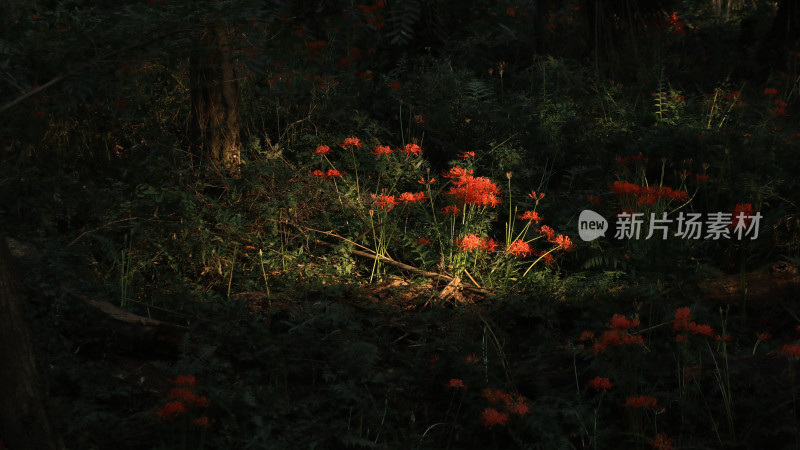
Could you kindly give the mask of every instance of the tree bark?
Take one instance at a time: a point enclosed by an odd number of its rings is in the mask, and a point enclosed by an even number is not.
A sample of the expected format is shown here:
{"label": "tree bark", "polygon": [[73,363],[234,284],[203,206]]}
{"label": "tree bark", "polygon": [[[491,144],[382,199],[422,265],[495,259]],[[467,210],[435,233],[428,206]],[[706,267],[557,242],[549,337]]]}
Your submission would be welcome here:
{"label": "tree bark", "polygon": [[212,163],[220,165],[227,171],[237,173],[241,159],[240,155],[241,143],[241,95],[236,75],[232,46],[234,42],[233,31],[223,23],[217,22],[207,27],[200,37],[197,48],[193,51],[190,59],[192,132],[198,156],[210,159]]}
{"label": "tree bark", "polygon": [[0,437],[5,447],[16,450],[55,450],[64,448],[60,438],[51,425],[45,409],[45,396],[36,367],[33,346],[23,309],[22,303],[16,289],[16,280],[12,266],[12,260],[4,235],[0,231]]}

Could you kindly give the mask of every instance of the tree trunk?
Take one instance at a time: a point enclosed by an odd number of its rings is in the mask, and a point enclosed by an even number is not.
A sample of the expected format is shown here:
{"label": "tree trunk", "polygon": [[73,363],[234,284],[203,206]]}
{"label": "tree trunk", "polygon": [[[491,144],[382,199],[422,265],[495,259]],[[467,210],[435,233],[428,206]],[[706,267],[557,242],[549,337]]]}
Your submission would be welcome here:
{"label": "tree trunk", "polygon": [[5,447],[16,450],[52,450],[64,448],[60,438],[53,430],[45,409],[45,397],[36,368],[32,341],[23,310],[22,302],[16,290],[16,278],[11,267],[12,259],[4,236],[0,231],[0,438]]}
{"label": "tree trunk", "polygon": [[234,42],[233,31],[221,23],[213,23],[205,30],[199,40],[198,47],[193,52],[190,58],[192,133],[196,148],[201,157],[210,159],[214,164],[222,166],[226,171],[236,173],[240,163],[241,95],[236,77],[232,46]]}

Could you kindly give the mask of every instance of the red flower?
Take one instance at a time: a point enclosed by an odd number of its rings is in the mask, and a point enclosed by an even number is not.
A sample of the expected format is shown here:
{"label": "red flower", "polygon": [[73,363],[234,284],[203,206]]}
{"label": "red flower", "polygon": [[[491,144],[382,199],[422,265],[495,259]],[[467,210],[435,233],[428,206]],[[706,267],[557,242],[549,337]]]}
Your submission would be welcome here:
{"label": "red flower", "polygon": [[463,251],[470,251],[481,248],[482,244],[482,239],[474,234],[470,234],[457,241],[458,247]]}
{"label": "red flower", "polygon": [[489,252],[493,252],[497,250],[498,244],[493,239],[489,238],[488,239],[484,239],[481,244],[481,247],[484,251]]}
{"label": "red flower", "polygon": [[617,330],[629,330],[633,328],[638,327],[640,323],[638,319],[629,319],[623,315],[619,314],[614,314],[610,322],[610,328]]}
{"label": "red flower", "polygon": [[532,250],[529,244],[522,240],[518,239],[510,244],[507,250],[512,255],[520,257],[525,257],[531,254]]}
{"label": "red flower", "polygon": [[448,215],[457,216],[461,213],[461,211],[457,206],[453,205],[447,205],[442,212],[444,215]]}
{"label": "red flower", "polygon": [[767,332],[762,332],[764,333],[758,332],[760,333],[756,333],[757,339],[762,342],[767,343],[772,337],[771,333]]}
{"label": "red flower", "polygon": [[538,195],[535,191],[531,191],[528,195],[528,196],[537,201],[543,199],[545,195],[544,193],[539,193]]}
{"label": "red flower", "polygon": [[653,439],[652,443],[654,449],[659,450],[672,450],[674,443],[674,439],[668,437],[664,434],[657,434]]}
{"label": "red flower", "polygon": [[698,184],[702,183],[706,181],[710,178],[709,175],[705,174],[696,174],[696,181]]}
{"label": "red flower", "polygon": [[573,244],[570,238],[559,234],[554,240],[553,243],[562,247],[565,251],[569,251],[573,248]]}
{"label": "red flower", "polygon": [[342,175],[338,170],[334,169],[330,169],[326,172],[325,176],[329,178],[338,177],[342,177]]}
{"label": "red flower", "polygon": [[590,331],[583,331],[580,336],[577,340],[578,342],[585,341],[593,341],[594,339],[594,333]]}
{"label": "red flower", "polygon": [[465,159],[469,158],[474,159],[475,157],[475,152],[473,151],[467,151],[469,152],[465,152],[461,155],[459,155],[460,157]]}
{"label": "red flower", "polygon": [[414,115],[414,121],[419,125],[424,125],[425,123],[425,122],[422,115]]}
{"label": "red flower", "polygon": [[312,176],[319,177],[324,177],[326,173],[321,170],[315,170],[312,172]]}
{"label": "red flower", "polygon": [[510,417],[508,413],[502,413],[493,408],[487,408],[482,412],[481,419],[482,423],[489,429],[495,425],[506,425]]}
{"label": "red flower", "polygon": [[319,145],[315,149],[311,151],[312,154],[325,155],[329,154],[332,151],[330,147],[326,145]]}
{"label": "red flower", "polygon": [[394,152],[389,146],[377,146],[373,151],[372,149],[372,154],[377,155],[375,156],[384,155],[388,155]]}
{"label": "red flower", "polygon": [[380,195],[372,195],[375,200],[375,204],[377,204],[381,209],[385,211],[389,211],[396,205],[396,201],[394,196],[382,194]]}
{"label": "red flower", "polygon": [[416,144],[409,143],[401,150],[407,157],[411,155],[411,154],[415,155],[419,155],[423,152],[420,146]]}
{"label": "red flower", "polygon": [[388,83],[387,86],[391,88],[396,90],[400,90],[402,88],[402,84],[396,81],[394,82]]}
{"label": "red flower", "polygon": [[752,204],[748,203],[740,203],[742,204],[737,204],[733,211],[733,215],[731,225],[732,228],[734,228],[738,225],[740,220],[739,216],[742,215],[742,219],[745,226],[749,226],[751,220],[748,216],[752,216],[754,212]]}
{"label": "red flower", "polygon": [[446,194],[454,197],[464,204],[471,204],[483,206],[495,206],[499,203],[499,199],[498,195],[500,192],[499,188],[486,177],[474,177],[470,174],[472,171],[453,167],[447,177],[453,179],[453,183],[455,187],[450,188]]}
{"label": "red flower", "polygon": [[782,348],[778,352],[784,356],[788,358],[793,360],[800,359],[800,346],[795,344],[784,344]]}
{"label": "red flower", "polygon": [[651,396],[643,395],[642,396],[632,397],[627,397],[626,402],[621,406],[626,406],[636,408],[640,408],[653,409],[657,407],[657,399]]}
{"label": "red flower", "polygon": [[427,238],[422,237],[417,240],[417,245],[421,246],[424,245],[431,245],[431,241]]}
{"label": "red flower", "polygon": [[344,148],[348,148],[353,147],[360,148],[362,145],[358,137],[349,137],[345,139],[344,140],[341,145]]}
{"label": "red flower", "polygon": [[555,233],[553,229],[546,225],[540,228],[539,232],[547,237],[548,241],[552,241],[555,237]]}
{"label": "red flower", "polygon": [[600,204],[600,200],[599,196],[587,195],[586,198],[589,202],[593,204],[598,205]]}
{"label": "red flower", "polygon": [[180,416],[187,412],[186,408],[182,402],[178,401],[174,401],[166,404],[158,410],[157,414],[159,421],[171,420]]}
{"label": "red flower", "polygon": [[463,380],[454,378],[449,380],[449,382],[444,386],[448,388],[459,389],[466,389],[467,387]]}
{"label": "red flower", "polygon": [[766,88],[763,90],[763,94],[770,95],[768,96],[772,97],[778,94],[778,90],[773,88]]}
{"label": "red flower", "polygon": [[533,221],[534,221],[538,224],[542,219],[542,218],[537,212],[533,211],[526,211],[526,212],[519,216],[517,217],[522,220]]}
{"label": "red flower", "polygon": [[602,391],[606,392],[611,389],[613,385],[608,378],[598,376],[593,379],[588,383],[589,387],[593,388],[598,392]]}

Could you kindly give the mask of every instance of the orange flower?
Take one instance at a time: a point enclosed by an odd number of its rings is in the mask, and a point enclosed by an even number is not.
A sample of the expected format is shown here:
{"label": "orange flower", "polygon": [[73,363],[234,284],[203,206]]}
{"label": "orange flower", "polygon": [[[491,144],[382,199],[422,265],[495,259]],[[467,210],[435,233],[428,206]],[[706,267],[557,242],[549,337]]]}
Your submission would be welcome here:
{"label": "orange flower", "polygon": [[481,248],[482,244],[482,239],[474,234],[470,234],[457,241],[458,247],[463,251],[470,251]]}
{"label": "orange flower", "polygon": [[509,413],[502,413],[493,408],[487,408],[482,412],[481,419],[482,423],[489,429],[495,425],[507,425],[509,418]]}
{"label": "orange flower", "polygon": [[555,237],[555,233],[553,229],[546,225],[540,228],[539,232],[544,235],[547,236],[548,241],[552,241]]}
{"label": "orange flower", "polygon": [[543,199],[545,195],[544,193],[539,193],[538,195],[535,191],[531,191],[528,195],[528,196],[537,201]]}
{"label": "orange flower", "polygon": [[382,155],[388,155],[394,152],[389,146],[377,146],[371,153],[377,156]]}
{"label": "orange flower", "polygon": [[590,387],[594,389],[598,392],[602,391],[606,392],[612,388],[613,386],[609,379],[604,377],[600,377],[598,376],[593,379],[588,383]]}
{"label": "orange flower", "polygon": [[453,205],[447,205],[442,212],[444,215],[448,215],[457,216],[461,213],[461,211],[457,206]]}
{"label": "orange flower", "polygon": [[423,152],[422,151],[421,147],[417,144],[409,143],[401,150],[407,157],[411,155],[411,154],[415,155],[419,155]]}
{"label": "orange flower", "polygon": [[311,151],[312,154],[325,155],[329,154],[332,151],[330,147],[326,145],[319,145],[315,149]]}
{"label": "orange flower", "polygon": [[531,254],[532,250],[529,244],[523,240],[517,239],[510,244],[507,250],[510,254],[520,257],[525,257]]}
{"label": "orange flower", "polygon": [[467,151],[469,152],[464,152],[460,157],[465,159],[469,158],[474,159],[475,157],[475,152],[473,151]]}
{"label": "orange flower", "polygon": [[[495,207],[499,202],[499,197],[500,189],[486,177],[474,177],[468,174],[473,171],[467,171],[463,169],[456,168],[452,168],[449,173],[454,176],[447,175],[448,178],[453,178],[453,183],[455,187],[450,188],[446,194],[455,197],[462,203],[484,206],[490,206]],[[455,173],[461,173],[465,175],[456,176]]]}
{"label": "orange flower", "polygon": [[495,252],[498,246],[497,242],[490,238],[487,239],[484,239],[481,244],[481,247],[484,251],[489,252]]}
{"label": "orange flower", "polygon": [[422,177],[416,181],[420,184],[434,184],[436,180],[434,178],[430,178],[430,179],[426,181],[424,177]]}
{"label": "orange flower", "polygon": [[526,211],[526,212],[519,216],[517,217],[522,220],[533,221],[537,223],[539,223],[542,219],[540,215],[534,211]]}
{"label": "orange flower", "polygon": [[467,387],[463,380],[454,378],[449,380],[449,382],[444,386],[448,388],[459,389],[466,389]]}
{"label": "orange flower", "polygon": [[344,140],[341,145],[344,148],[348,148],[353,147],[360,148],[362,145],[358,137],[349,137],[345,139]]}
{"label": "orange flower", "polygon": [[559,234],[555,239],[554,242],[557,245],[561,246],[565,251],[569,251],[573,248],[573,244],[570,238]]}
{"label": "orange flower", "polygon": [[380,195],[372,195],[375,200],[375,204],[379,206],[383,211],[390,211],[396,204],[395,196],[382,194]]}
{"label": "orange flower", "polygon": [[312,176],[319,177],[324,177],[326,173],[321,170],[315,170],[312,172]]}

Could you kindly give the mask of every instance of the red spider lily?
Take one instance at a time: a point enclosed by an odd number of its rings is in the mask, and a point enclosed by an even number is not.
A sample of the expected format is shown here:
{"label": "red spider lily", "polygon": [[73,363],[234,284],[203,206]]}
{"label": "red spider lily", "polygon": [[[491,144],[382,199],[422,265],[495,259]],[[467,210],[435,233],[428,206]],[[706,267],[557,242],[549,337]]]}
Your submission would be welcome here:
{"label": "red spider lily", "polygon": [[550,227],[546,225],[545,225],[540,228],[539,233],[546,236],[548,240],[548,241],[552,241],[555,237],[555,231]]}
{"label": "red spider lily", "polygon": [[324,177],[326,173],[321,170],[314,170],[311,175],[317,177]]}
{"label": "red spider lily", "polygon": [[587,341],[593,341],[594,339],[594,333],[590,331],[583,331],[580,336],[577,340],[578,342]]}
{"label": "red spider lily", "polygon": [[601,391],[606,392],[611,389],[613,385],[608,378],[602,377],[597,376],[588,383],[589,387],[593,389],[597,392]]}
{"label": "red spider lily", "polygon": [[674,443],[674,438],[669,438],[664,434],[658,434],[652,439],[653,448],[656,450],[672,450]]}
{"label": "red spider lily", "polygon": [[376,148],[371,151],[371,153],[377,156],[382,155],[388,155],[394,152],[389,146],[377,146]]}
{"label": "red spider lily", "polygon": [[461,213],[461,211],[457,206],[453,205],[447,205],[442,212],[444,215],[448,215],[457,216]]}
{"label": "red spider lily", "polygon": [[416,124],[420,125],[424,125],[425,123],[425,122],[422,115],[414,115],[414,120]]}
{"label": "red spider lily", "polygon": [[313,154],[324,155],[326,155],[332,152],[331,148],[329,146],[325,145],[320,145],[310,152]]}
{"label": "red spider lily", "polygon": [[420,202],[427,200],[427,198],[424,192],[410,193],[412,192],[405,192],[400,195],[399,200],[405,202],[409,203]]}
{"label": "red spider lily", "polygon": [[430,240],[430,239],[422,237],[417,240],[417,245],[421,246],[424,245],[430,245],[432,244]]}
{"label": "red spider lily", "polygon": [[754,212],[752,204],[748,203],[741,203],[736,205],[733,211],[733,216],[732,221],[730,226],[733,228],[737,226],[739,223],[740,218],[739,217],[741,214],[745,226],[749,226],[751,220],[748,216],[752,216]]}
{"label": "red spider lily", "polygon": [[453,179],[460,179],[472,175],[473,170],[469,170],[459,167],[451,167],[448,172],[442,174],[443,177]]}
{"label": "red spider lily", "polygon": [[174,401],[166,404],[158,410],[157,415],[159,421],[171,420],[181,416],[187,412],[187,410],[183,403],[179,401]]}
{"label": "red spider lily", "polygon": [[460,173],[464,173],[464,175],[453,177],[453,181],[454,187],[450,188],[446,194],[454,197],[462,203],[474,205],[495,207],[499,202],[499,197],[500,189],[486,177],[475,177],[465,173],[471,173],[471,171],[465,171],[463,168],[455,172],[453,167],[449,174]]}
{"label": "red spider lily", "polygon": [[763,342],[766,343],[773,337],[770,332],[757,332],[756,335],[758,340]]}
{"label": "red spider lily", "polygon": [[542,218],[537,212],[533,211],[526,211],[526,212],[519,216],[517,217],[522,220],[533,221],[534,221],[538,224],[542,219]]}
{"label": "red spider lily", "polygon": [[489,252],[495,252],[498,247],[498,246],[497,242],[490,238],[486,239],[484,239],[481,243],[481,247],[484,251]]}
{"label": "red spider lily", "polygon": [[517,239],[511,243],[507,249],[507,252],[515,256],[521,257],[525,257],[531,254],[532,250],[529,244],[523,240]]}
{"label": "red spider lily", "polygon": [[795,360],[800,359],[800,345],[792,344],[784,344],[778,351],[781,355],[785,356],[790,359]]}
{"label": "red spider lily", "polygon": [[348,137],[342,142],[341,147],[345,148],[349,148],[353,147],[360,148],[362,145],[358,137]]}
{"label": "red spider lily", "polygon": [[463,251],[470,251],[481,248],[482,244],[482,239],[474,234],[470,234],[466,236],[464,236],[461,240],[457,240],[457,246]]}
{"label": "red spider lily", "polygon": [[591,204],[598,205],[600,204],[600,197],[598,196],[590,195],[586,195],[586,198]]}
{"label": "red spider lily", "polygon": [[467,151],[469,152],[465,152],[461,155],[459,155],[460,157],[465,159],[469,158],[474,159],[475,157],[475,152],[471,151]]}
{"label": "red spider lily", "polygon": [[407,157],[411,155],[411,154],[415,155],[419,155],[423,152],[422,151],[421,147],[417,144],[409,143],[401,150]]}
{"label": "red spider lily", "polygon": [[770,96],[771,98],[779,93],[777,89],[773,88],[765,88],[762,92],[762,93]]}
{"label": "red spider lily", "polygon": [[493,408],[485,408],[481,415],[481,421],[488,429],[496,425],[506,425],[510,417],[508,413],[502,413]]}
{"label": "red spider lily", "polygon": [[400,90],[402,88],[402,84],[396,81],[394,82],[388,83],[387,86],[391,88],[396,90]]}
{"label": "red spider lily", "polygon": [[532,191],[527,195],[531,198],[538,201],[539,200],[543,199],[545,195],[544,193],[538,193],[537,195],[536,191]]}
{"label": "red spider lily", "polygon": [[633,397],[627,397],[626,402],[622,406],[637,408],[654,409],[658,406],[656,398],[651,396],[644,395],[640,396]]}
{"label": "red spider lily", "polygon": [[466,389],[467,387],[463,380],[454,378],[449,380],[449,382],[444,386],[448,388],[459,389]]}
{"label": "red spider lily", "polygon": [[425,184],[433,184],[437,181],[433,178],[430,178],[430,179],[426,181],[424,177],[421,177],[417,182],[424,185]]}
{"label": "red spider lily", "polygon": [[330,169],[326,172],[325,176],[329,178],[338,177],[342,177],[343,175],[338,170],[334,169]]}
{"label": "red spider lily", "polygon": [[382,210],[386,211],[390,211],[397,203],[396,202],[395,196],[382,194],[380,195],[376,195],[372,194],[375,201],[375,204],[379,206]]}
{"label": "red spider lily", "polygon": [[565,251],[569,251],[573,248],[573,244],[570,238],[559,234],[554,240],[553,243],[562,247]]}

